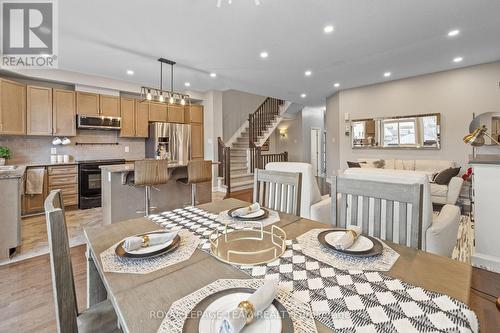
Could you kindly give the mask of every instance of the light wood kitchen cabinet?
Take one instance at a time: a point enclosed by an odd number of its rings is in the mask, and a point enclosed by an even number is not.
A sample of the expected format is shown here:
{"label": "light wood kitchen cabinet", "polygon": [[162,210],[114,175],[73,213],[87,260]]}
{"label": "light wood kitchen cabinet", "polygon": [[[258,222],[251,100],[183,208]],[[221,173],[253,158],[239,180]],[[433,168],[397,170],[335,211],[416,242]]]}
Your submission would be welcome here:
{"label": "light wood kitchen cabinet", "polygon": [[166,122],[168,121],[167,110],[167,104],[163,103],[154,102],[150,102],[149,111],[149,121],[152,122]]}
{"label": "light wood kitchen cabinet", "polygon": [[204,141],[203,124],[199,124],[193,123],[191,125],[191,159],[203,159],[204,157]]}
{"label": "light wood kitchen cabinet", "polygon": [[0,134],[9,135],[22,135],[26,134],[26,86],[20,83],[4,79],[0,79]]}
{"label": "light wood kitchen cabinet", "polygon": [[76,94],[77,100],[77,114],[79,115],[96,116],[100,115],[100,103],[99,94],[83,92],[78,91]]}
{"label": "light wood kitchen cabinet", "polygon": [[149,135],[148,131],[149,119],[149,102],[142,102],[136,99],[135,104],[135,136],[140,137],[147,138]]}
{"label": "light wood kitchen cabinet", "polygon": [[168,105],[168,122],[177,123],[184,123],[184,107],[180,105]]}
{"label": "light wood kitchen cabinet", "polygon": [[74,91],[65,90],[53,89],[53,98],[52,119],[53,127],[52,131],[53,135],[66,136],[76,136],[76,95]]}
{"label": "light wood kitchen cabinet", "polygon": [[33,86],[27,86],[27,135],[37,135],[41,136],[46,135],[52,135],[53,126],[52,123],[53,119],[52,112],[52,88]]}
{"label": "light wood kitchen cabinet", "polygon": [[74,206],[78,204],[78,167],[75,165],[62,165],[60,166],[48,166],[48,190],[49,192],[53,190],[60,189],[62,193],[63,200],[64,206]]}
{"label": "light wood kitchen cabinet", "polygon": [[45,172],[44,177],[42,194],[23,194],[22,209],[22,215],[28,215],[33,214],[40,213],[44,211],[44,202],[48,194],[48,179],[47,172]]}
{"label": "light wood kitchen cabinet", "polygon": [[185,122],[188,123],[198,123],[203,124],[204,120],[203,115],[203,106],[201,105],[193,105],[189,106],[185,106]]}
{"label": "light wood kitchen cabinet", "polygon": [[115,96],[100,95],[99,97],[100,105],[99,111],[101,116],[112,117],[119,117],[120,115],[120,98]]}
{"label": "light wood kitchen cabinet", "polygon": [[121,120],[121,124],[120,137],[135,137],[135,100],[128,98],[121,98],[120,100]]}

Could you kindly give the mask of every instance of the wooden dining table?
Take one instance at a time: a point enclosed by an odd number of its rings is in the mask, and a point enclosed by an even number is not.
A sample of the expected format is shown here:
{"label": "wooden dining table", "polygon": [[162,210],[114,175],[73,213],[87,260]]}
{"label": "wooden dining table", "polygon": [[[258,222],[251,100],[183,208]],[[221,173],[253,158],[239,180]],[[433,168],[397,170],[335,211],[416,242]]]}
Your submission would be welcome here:
{"label": "wooden dining table", "polygon": [[[159,229],[158,225],[144,218],[138,218],[104,226],[85,228],[85,235],[87,240],[88,284],[87,295],[88,305],[91,306],[108,298],[112,303],[119,319],[120,325],[124,332],[156,332],[172,303],[181,298],[219,279],[229,279],[250,278],[247,274],[233,266],[222,262],[204,251],[197,249],[190,259],[184,261],[148,274],[133,274],[104,272],[100,258],[100,254],[121,240],[129,236]],[[471,280],[471,266],[451,259],[392,243],[385,243],[399,253],[400,257],[391,269],[385,274],[431,291],[435,291],[452,297],[468,305]],[[274,224],[285,230],[288,239],[293,239],[312,229],[331,227],[329,225],[292,215],[280,213],[280,221]],[[235,199],[226,200],[200,205],[201,209],[216,214],[229,209],[249,204]],[[332,332],[329,328],[316,320],[318,332]]]}

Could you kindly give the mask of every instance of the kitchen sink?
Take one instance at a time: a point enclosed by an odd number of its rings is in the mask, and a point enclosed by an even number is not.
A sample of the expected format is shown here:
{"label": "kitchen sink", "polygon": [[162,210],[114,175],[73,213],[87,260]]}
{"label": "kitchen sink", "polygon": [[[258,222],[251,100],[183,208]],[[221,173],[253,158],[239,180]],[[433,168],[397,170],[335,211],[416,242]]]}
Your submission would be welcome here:
{"label": "kitchen sink", "polygon": [[12,165],[10,166],[0,166],[0,172],[4,172],[13,171],[17,169],[18,167],[19,166]]}

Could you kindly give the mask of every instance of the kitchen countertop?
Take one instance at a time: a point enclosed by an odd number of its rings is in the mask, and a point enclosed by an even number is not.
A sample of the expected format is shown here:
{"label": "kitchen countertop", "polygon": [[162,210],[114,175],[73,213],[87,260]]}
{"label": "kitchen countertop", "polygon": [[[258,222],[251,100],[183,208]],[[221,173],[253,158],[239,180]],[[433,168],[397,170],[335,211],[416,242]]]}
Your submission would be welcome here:
{"label": "kitchen countertop", "polygon": [[24,175],[26,167],[22,165],[18,165],[16,169],[7,171],[0,171],[0,179],[5,179],[20,178]]}
{"label": "kitchen countertop", "polygon": [[[103,165],[99,167],[101,170],[110,172],[114,173],[115,172],[123,172],[134,171],[134,164],[132,163],[125,163],[127,164],[109,165]],[[174,168],[185,167],[188,165],[174,162],[175,163],[169,163],[168,168]]]}

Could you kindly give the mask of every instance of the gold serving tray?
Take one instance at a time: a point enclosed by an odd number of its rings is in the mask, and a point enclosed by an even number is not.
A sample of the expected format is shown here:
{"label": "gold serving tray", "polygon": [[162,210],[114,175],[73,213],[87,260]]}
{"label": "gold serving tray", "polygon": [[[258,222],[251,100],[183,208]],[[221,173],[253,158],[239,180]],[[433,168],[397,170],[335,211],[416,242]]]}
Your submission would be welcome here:
{"label": "gold serving tray", "polygon": [[271,231],[264,230],[262,226],[258,229],[227,230],[227,225],[222,233],[217,229],[210,235],[211,253],[218,259],[226,263],[242,265],[257,265],[271,262],[280,257],[286,251],[286,234],[284,230],[274,225],[271,226]]}

